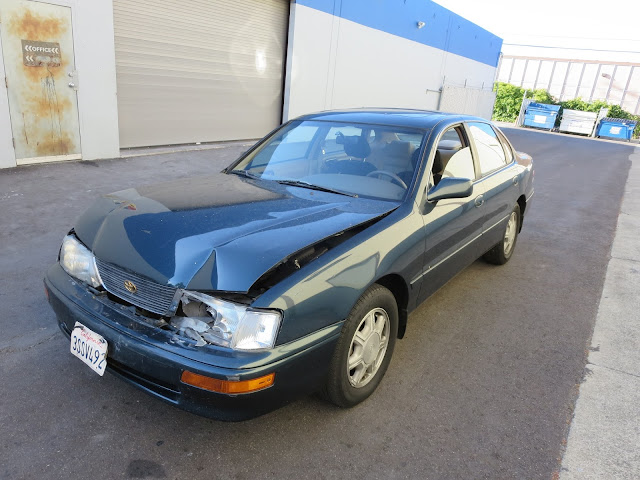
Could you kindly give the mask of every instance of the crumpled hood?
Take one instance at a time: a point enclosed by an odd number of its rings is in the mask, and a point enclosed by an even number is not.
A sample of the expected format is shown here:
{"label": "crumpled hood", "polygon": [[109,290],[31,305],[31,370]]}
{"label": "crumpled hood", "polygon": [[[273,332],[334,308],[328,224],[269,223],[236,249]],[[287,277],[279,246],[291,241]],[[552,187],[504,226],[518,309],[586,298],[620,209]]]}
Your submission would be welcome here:
{"label": "crumpled hood", "polygon": [[351,197],[278,184],[271,181],[251,180],[233,175],[217,174],[122,191],[101,197],[80,218],[75,228],[77,236],[102,260],[147,277],[159,283],[197,290],[247,292],[260,276],[291,254],[313,243],[389,212],[397,207],[399,203]]}

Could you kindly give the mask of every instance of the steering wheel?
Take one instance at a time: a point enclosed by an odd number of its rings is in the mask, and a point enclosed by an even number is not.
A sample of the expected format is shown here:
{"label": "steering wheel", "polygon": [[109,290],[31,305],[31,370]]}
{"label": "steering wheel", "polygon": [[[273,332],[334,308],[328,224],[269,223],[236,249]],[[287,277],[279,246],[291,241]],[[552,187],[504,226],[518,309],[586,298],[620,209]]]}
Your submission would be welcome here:
{"label": "steering wheel", "polygon": [[404,189],[408,189],[407,185],[406,184],[399,176],[394,173],[388,171],[382,170],[376,170],[367,174],[366,176],[369,177],[377,175],[384,175],[390,178],[398,184]]}

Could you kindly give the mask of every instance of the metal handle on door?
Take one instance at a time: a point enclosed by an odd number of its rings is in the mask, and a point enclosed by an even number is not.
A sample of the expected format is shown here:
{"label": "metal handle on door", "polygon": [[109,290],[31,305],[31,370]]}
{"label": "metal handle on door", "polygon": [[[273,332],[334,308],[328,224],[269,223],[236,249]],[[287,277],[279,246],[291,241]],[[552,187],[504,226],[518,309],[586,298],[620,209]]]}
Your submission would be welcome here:
{"label": "metal handle on door", "polygon": [[512,180],[514,185],[518,185],[519,181],[519,177],[517,174]]}
{"label": "metal handle on door", "polygon": [[479,195],[479,196],[475,198],[474,202],[476,207],[479,207],[483,205],[484,204],[484,200],[483,195]]}
{"label": "metal handle on door", "polygon": [[69,81],[68,86],[71,88],[75,88],[76,85],[74,84],[76,83],[70,82]]}

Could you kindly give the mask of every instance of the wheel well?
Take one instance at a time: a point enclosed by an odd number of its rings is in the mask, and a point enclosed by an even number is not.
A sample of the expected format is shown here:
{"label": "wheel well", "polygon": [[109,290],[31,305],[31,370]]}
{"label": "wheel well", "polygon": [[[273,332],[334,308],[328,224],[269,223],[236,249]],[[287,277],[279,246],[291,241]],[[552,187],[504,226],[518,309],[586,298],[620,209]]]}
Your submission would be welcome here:
{"label": "wheel well", "polygon": [[522,228],[524,215],[526,207],[526,199],[524,195],[521,195],[517,200],[517,202],[520,208],[520,212],[519,227],[518,233],[520,232]]}
{"label": "wheel well", "polygon": [[383,277],[376,281],[375,283],[383,286],[391,291],[395,298],[398,306],[399,321],[398,328],[398,334],[397,338],[403,338],[406,328],[408,315],[407,311],[408,301],[408,289],[404,279],[399,275],[395,274],[391,274]]}

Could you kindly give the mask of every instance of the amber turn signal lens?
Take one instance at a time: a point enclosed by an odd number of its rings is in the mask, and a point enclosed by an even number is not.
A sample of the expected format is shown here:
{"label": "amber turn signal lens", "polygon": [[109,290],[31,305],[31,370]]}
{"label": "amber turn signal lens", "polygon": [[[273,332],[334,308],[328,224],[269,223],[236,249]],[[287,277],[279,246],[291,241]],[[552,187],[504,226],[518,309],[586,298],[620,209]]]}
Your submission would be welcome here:
{"label": "amber turn signal lens", "polygon": [[275,377],[275,372],[258,378],[241,381],[233,381],[221,380],[186,371],[182,372],[181,381],[186,384],[210,391],[227,394],[240,394],[258,391],[273,385]]}

